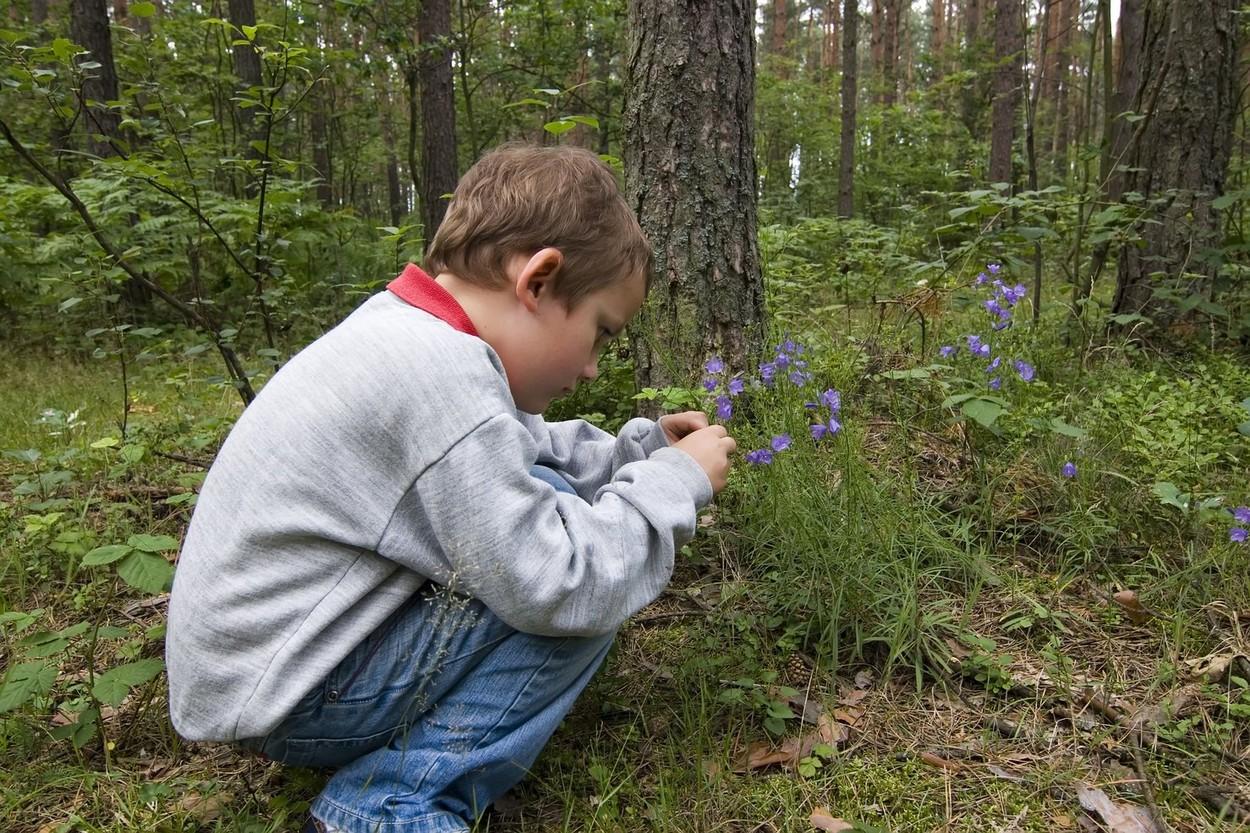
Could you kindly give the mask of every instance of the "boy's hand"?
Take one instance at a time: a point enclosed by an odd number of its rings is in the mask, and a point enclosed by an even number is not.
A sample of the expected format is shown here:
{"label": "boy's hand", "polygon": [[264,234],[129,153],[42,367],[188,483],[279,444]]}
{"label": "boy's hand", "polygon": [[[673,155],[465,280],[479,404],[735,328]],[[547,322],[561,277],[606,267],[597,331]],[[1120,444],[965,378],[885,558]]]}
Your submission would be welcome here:
{"label": "boy's hand", "polygon": [[705,472],[710,480],[714,494],[722,490],[726,484],[730,465],[729,457],[737,448],[736,442],[721,425],[713,425],[690,432],[672,446],[692,456]]}
{"label": "boy's hand", "polygon": [[674,445],[685,437],[694,432],[708,427],[709,423],[705,413],[698,411],[688,411],[663,416],[658,421],[666,436],[670,445]]}

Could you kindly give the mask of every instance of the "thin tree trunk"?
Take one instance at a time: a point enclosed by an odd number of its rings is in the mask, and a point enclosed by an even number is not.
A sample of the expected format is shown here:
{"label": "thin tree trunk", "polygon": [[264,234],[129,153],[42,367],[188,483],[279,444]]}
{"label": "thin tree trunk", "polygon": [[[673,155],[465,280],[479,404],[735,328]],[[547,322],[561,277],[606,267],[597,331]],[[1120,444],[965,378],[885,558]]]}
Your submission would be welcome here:
{"label": "thin tree trunk", "polygon": [[997,65],[994,73],[991,141],[989,182],[1014,182],[1012,156],[1020,94],[1020,74],[1023,33],[1021,9],[1019,0],[997,0],[995,16],[995,54]]}
{"label": "thin tree trunk", "polygon": [[83,70],[82,97],[87,102],[85,123],[88,151],[101,157],[114,155],[109,140],[118,138],[119,115],[105,103],[119,99],[118,80],[114,63],[108,13],[105,0],[73,0],[71,7],[71,38],[88,52],[76,59],[79,64],[94,62],[100,66]]}
{"label": "thin tree trunk", "polygon": [[838,214],[844,218],[852,218],[854,211],[854,164],[856,141],[856,131],[858,22],[859,16],[857,0],[843,0],[842,62],[843,68],[841,91],[841,121]]}
{"label": "thin tree trunk", "polygon": [[431,241],[446,211],[447,201],[444,195],[454,191],[458,176],[456,149],[455,102],[451,68],[450,29],[450,8],[448,0],[423,0],[418,24],[418,38],[422,49],[419,64],[423,147],[421,208],[426,246]]}

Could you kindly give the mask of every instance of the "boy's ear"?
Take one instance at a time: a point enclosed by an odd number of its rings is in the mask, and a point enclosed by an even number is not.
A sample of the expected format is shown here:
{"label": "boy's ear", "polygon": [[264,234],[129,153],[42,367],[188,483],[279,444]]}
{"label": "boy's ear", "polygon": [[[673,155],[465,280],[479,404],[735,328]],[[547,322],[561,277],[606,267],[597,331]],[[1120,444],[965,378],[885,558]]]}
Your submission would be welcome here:
{"label": "boy's ear", "polygon": [[531,312],[536,311],[539,299],[552,293],[559,271],[562,266],[563,256],[559,249],[552,247],[546,247],[533,254],[522,266],[516,280],[514,290],[519,301]]}

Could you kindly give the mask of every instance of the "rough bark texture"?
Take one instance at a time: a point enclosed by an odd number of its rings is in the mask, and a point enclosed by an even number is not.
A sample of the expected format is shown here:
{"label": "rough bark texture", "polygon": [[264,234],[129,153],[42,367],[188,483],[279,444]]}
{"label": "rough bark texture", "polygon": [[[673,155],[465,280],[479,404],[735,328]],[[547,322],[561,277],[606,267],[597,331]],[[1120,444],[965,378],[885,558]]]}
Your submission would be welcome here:
{"label": "rough bark texture", "polygon": [[756,235],[756,176],[754,146],[754,72],[753,3],[748,0],[630,0],[629,94],[624,115],[624,155],[626,192],[655,250],[655,280],[639,326],[631,329],[637,380],[643,386],[691,383],[705,357],[720,353],[731,367],[744,368],[757,351],[762,337],[763,293]]}
{"label": "rough bark texture", "polygon": [[838,214],[847,219],[853,216],[854,167],[856,124],[858,21],[859,17],[857,0],[844,0],[842,46],[843,73],[841,91],[841,124]]}
{"label": "rough bark texture", "polygon": [[935,77],[939,78],[944,74],[943,67],[942,54],[945,48],[945,8],[947,0],[931,0],[931,12],[932,20],[930,40],[930,53],[933,64]]}
{"label": "rough bark texture", "polygon": [[119,96],[117,76],[113,57],[108,12],[105,0],[73,0],[71,7],[71,39],[89,53],[78,57],[78,64],[94,62],[101,66],[83,70],[82,95],[88,102],[96,102],[89,107],[86,122],[88,151],[99,156],[108,156],[114,154],[107,138],[117,136],[120,119],[117,113],[106,106],[105,102],[117,100]]}
{"label": "rough bark texture", "polygon": [[334,205],[333,172],[331,146],[331,132],[328,128],[328,114],[331,104],[328,90],[322,88],[315,98],[310,120],[313,168],[317,178],[316,191],[318,200],[325,209],[332,209]]}
{"label": "rough bark texture", "polygon": [[1217,267],[1206,257],[1208,250],[1219,245],[1217,218],[1210,203],[1223,193],[1237,103],[1236,85],[1237,29],[1233,0],[1192,3],[1179,0],[1147,0],[1144,24],[1147,33],[1142,64],[1154,74],[1144,82],[1144,111],[1148,114],[1139,142],[1131,142],[1131,167],[1141,169],[1128,175],[1125,188],[1142,194],[1149,201],[1155,201],[1147,223],[1141,224],[1142,245],[1127,245],[1121,252],[1114,310],[1118,313],[1141,312],[1165,326],[1178,316],[1175,302],[1160,294],[1160,288],[1179,298],[1207,290]]}
{"label": "rough bark texture", "polygon": [[1021,66],[1024,34],[1019,0],[997,0],[995,15],[995,57],[997,65],[994,72],[991,142],[989,182],[1013,182],[1012,153],[1021,89]]}
{"label": "rough bark texture", "polygon": [[454,191],[458,178],[456,149],[455,106],[451,61],[449,0],[424,0],[417,27],[421,53],[419,68],[421,99],[422,145],[421,210],[426,244],[432,239],[446,212],[447,202],[443,195]]}
{"label": "rough bark texture", "polygon": [[[1118,64],[1111,109],[1113,117],[1128,112],[1139,113],[1142,106],[1142,70],[1141,61],[1145,46],[1145,29],[1143,25],[1143,0],[1122,0],[1118,24],[1117,43]],[[1109,148],[1111,161],[1117,168],[1125,163],[1131,138],[1136,125],[1124,118],[1116,118],[1112,127]],[[1124,191],[1124,172],[1114,171],[1107,185],[1108,198],[1112,201],[1119,201]]]}
{"label": "rough bark texture", "polygon": [[[261,85],[261,68],[259,55],[251,43],[232,45],[233,66],[242,90]],[[255,9],[253,0],[228,0],[229,22],[237,29],[256,24]],[[256,108],[237,106],[236,110],[244,141],[249,141],[253,138],[252,131],[252,123]],[[236,32],[234,40],[246,40],[241,33]],[[259,153],[249,147],[249,154],[256,158]]]}

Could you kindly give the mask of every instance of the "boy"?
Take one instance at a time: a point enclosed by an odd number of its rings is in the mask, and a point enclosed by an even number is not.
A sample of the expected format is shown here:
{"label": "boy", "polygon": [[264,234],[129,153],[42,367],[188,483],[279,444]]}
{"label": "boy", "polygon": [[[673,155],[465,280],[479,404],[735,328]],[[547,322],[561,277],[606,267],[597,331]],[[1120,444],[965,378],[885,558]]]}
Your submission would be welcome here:
{"label": "boy", "polygon": [[414,266],[289,362],[266,386],[226,439],[202,488],[181,554],[170,603],[167,651],[172,723],[187,739],[232,741],[289,764],[338,768],[314,803],[307,830],[462,831],[526,771],[606,655],[616,628],[666,586],[675,550],[693,535],[697,511],[724,485],[735,441],[696,412],[630,421],[615,439],[582,421],[547,424],[537,414],[582,379],[595,378],[598,353],[643,304],[650,268],[650,247],[605,164],[583,149],[508,146],[484,156],[461,180],[428,253],[428,275]]}

